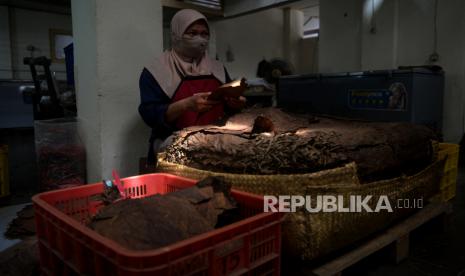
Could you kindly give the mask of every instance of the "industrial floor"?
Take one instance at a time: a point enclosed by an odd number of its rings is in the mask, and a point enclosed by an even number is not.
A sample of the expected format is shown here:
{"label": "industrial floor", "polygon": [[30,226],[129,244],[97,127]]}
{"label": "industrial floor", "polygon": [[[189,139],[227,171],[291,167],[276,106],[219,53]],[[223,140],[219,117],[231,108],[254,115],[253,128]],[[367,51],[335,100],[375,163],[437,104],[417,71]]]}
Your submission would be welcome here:
{"label": "industrial floor", "polygon": [[[410,275],[435,275],[442,276],[446,275],[461,276],[465,276],[465,168],[460,168],[457,184],[457,195],[453,201],[453,212],[450,218],[450,222],[444,232],[433,225],[426,225],[420,228],[411,234],[410,241],[410,254],[408,259],[396,265],[391,262],[389,257],[384,250],[367,258],[366,258],[350,268],[344,271],[343,275],[371,276],[372,275],[394,275],[399,276]],[[26,194],[22,194],[17,197],[10,198],[9,206],[0,207],[0,230],[3,234],[8,224],[15,216],[16,212],[20,210],[29,200]],[[17,240],[7,240],[0,234],[0,252],[17,242]],[[284,271],[282,275],[287,275]]]}

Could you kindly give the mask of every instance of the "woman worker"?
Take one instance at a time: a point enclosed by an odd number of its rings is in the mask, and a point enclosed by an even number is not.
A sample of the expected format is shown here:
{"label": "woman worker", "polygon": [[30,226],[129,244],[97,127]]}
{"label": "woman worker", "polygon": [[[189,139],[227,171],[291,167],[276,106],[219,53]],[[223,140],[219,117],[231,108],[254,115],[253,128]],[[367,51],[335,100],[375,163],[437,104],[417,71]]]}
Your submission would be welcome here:
{"label": "woman worker", "polygon": [[174,131],[189,126],[210,124],[221,118],[225,113],[242,108],[245,104],[245,98],[230,98],[223,102],[216,102],[208,100],[210,93],[224,83],[231,81],[225,68],[221,63],[210,58],[206,51],[209,40],[209,27],[205,16],[195,10],[185,9],[175,14],[171,22],[171,35],[172,49],[166,51],[150,65],[143,69],[139,80],[141,100],[139,107],[139,112],[145,123],[152,128],[147,165],[154,165],[156,161],[155,154],[159,145]]}

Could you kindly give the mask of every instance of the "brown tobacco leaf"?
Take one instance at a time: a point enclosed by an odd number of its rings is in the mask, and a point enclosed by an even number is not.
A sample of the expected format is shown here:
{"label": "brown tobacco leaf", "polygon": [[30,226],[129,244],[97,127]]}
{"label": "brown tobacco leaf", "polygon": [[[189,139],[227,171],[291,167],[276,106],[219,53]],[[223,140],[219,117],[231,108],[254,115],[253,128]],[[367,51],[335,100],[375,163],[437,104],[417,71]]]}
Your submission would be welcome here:
{"label": "brown tobacco leaf", "polygon": [[221,178],[209,178],[193,187],[162,195],[156,195],[140,199],[128,199],[115,202],[101,209],[90,222],[89,227],[101,234],[117,242],[124,247],[137,250],[143,250],[159,248],[190,237],[213,230],[224,213],[235,209],[235,202],[230,196],[230,186],[224,184]]}
{"label": "brown tobacco leaf", "polygon": [[9,239],[23,239],[27,237],[33,236],[36,234],[36,230],[33,205],[27,205],[21,210],[17,213],[17,217],[11,221],[4,235]]}
{"label": "brown tobacco leaf", "polygon": [[423,126],[406,123],[395,123],[367,122],[288,114],[276,108],[252,108],[229,118],[223,127],[207,126],[187,128],[175,133],[171,145],[166,148],[166,161],[209,171],[232,173],[261,174],[290,174],[309,173],[337,167],[350,162],[357,163],[359,176],[363,182],[415,173],[429,164],[432,158],[431,140],[436,138],[432,131]]}

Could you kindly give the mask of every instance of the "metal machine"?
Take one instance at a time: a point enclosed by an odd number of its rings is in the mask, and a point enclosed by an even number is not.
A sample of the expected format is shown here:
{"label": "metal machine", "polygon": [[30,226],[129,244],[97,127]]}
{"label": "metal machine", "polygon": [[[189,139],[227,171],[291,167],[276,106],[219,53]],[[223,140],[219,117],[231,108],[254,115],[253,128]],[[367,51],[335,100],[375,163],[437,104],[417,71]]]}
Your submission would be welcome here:
{"label": "metal machine", "polygon": [[[30,68],[35,89],[32,93],[32,100],[34,116],[34,120],[39,120],[63,117],[63,109],[59,103],[59,94],[55,80],[50,69],[51,60],[42,56],[43,57],[32,58],[28,57],[24,58],[23,63],[29,66]],[[44,75],[39,75],[37,72],[36,66],[42,66],[44,71]],[[46,85],[41,85],[41,81],[45,81]]]}
{"label": "metal machine", "polygon": [[374,121],[406,121],[426,125],[439,132],[441,131],[443,102],[444,78],[444,73],[439,67],[431,68],[414,68],[409,67],[399,70],[386,70],[329,74],[298,75],[281,77],[278,84],[277,99],[278,106],[294,111]]}

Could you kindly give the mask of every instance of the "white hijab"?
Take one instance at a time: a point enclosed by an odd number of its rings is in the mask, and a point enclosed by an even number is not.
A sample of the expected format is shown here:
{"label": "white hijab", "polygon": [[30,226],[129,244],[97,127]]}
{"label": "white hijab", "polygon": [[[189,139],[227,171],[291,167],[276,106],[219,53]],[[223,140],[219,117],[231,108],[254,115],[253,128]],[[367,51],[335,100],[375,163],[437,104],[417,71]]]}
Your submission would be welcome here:
{"label": "white hijab", "polygon": [[188,9],[184,9],[177,12],[173,17],[171,23],[171,37],[173,48],[166,51],[152,63],[146,67],[155,78],[166,95],[171,99],[181,81],[181,77],[189,76],[210,75],[214,76],[223,83],[225,82],[225,73],[223,65],[219,62],[210,58],[206,52],[201,59],[196,61],[182,56],[176,51],[179,40],[181,40],[184,33],[191,24],[200,19],[204,19],[208,27],[208,22],[204,15],[194,10]]}

